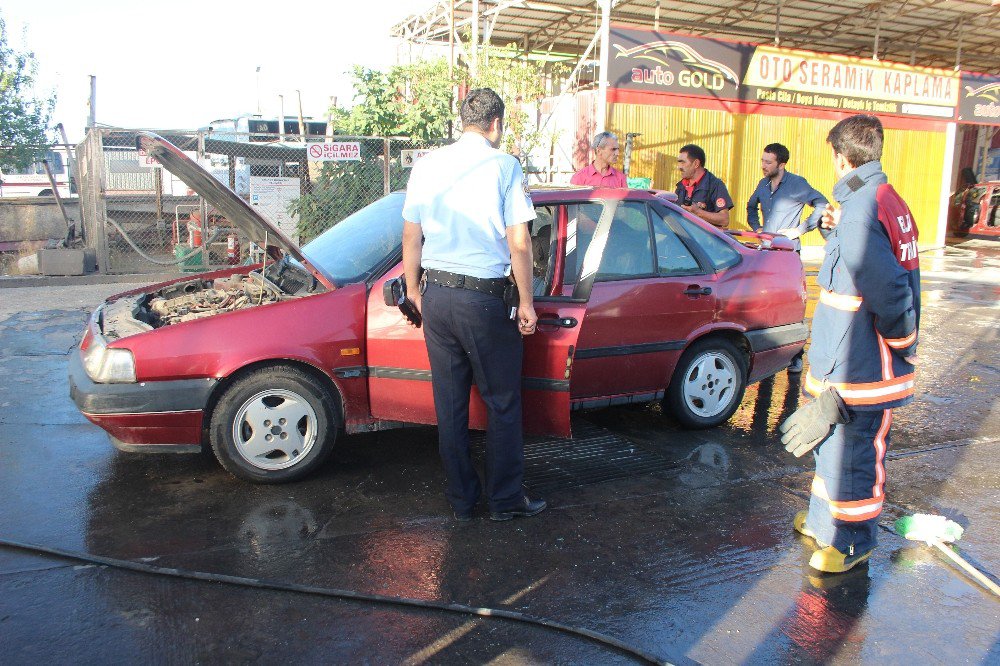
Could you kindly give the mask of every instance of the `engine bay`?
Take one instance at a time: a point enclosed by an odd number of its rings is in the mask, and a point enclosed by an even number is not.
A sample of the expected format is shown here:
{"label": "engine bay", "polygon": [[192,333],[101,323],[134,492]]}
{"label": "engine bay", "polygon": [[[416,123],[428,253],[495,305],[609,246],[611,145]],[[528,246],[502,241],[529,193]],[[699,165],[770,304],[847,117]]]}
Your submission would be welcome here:
{"label": "engine bay", "polygon": [[256,270],[216,279],[195,278],[171,284],[154,292],[124,297],[105,305],[101,319],[103,333],[110,341],[166,326],[296,298],[322,290],[321,286],[307,273],[282,261],[267,267],[264,271]]}

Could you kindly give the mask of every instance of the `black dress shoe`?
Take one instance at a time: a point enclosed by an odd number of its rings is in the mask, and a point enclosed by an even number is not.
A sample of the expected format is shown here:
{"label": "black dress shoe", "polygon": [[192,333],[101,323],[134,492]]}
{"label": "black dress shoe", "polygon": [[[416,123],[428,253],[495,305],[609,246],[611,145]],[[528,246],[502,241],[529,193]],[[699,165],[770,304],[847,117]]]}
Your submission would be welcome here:
{"label": "black dress shoe", "polygon": [[455,510],[454,509],[453,513],[455,520],[459,522],[469,522],[473,520],[473,514],[472,510],[463,511]]}
{"label": "black dress shoe", "polygon": [[519,502],[513,507],[500,511],[492,511],[489,518],[494,521],[505,521],[517,517],[528,517],[536,515],[547,508],[547,503],[543,500],[530,500],[527,496],[523,496]]}

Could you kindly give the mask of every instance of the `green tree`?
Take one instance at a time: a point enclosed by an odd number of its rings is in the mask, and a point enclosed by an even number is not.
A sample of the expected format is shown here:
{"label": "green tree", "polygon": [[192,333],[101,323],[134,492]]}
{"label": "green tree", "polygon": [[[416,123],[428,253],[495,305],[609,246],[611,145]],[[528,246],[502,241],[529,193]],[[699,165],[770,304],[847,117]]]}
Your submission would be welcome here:
{"label": "green tree", "polygon": [[388,148],[389,191],[404,188],[410,171],[401,164],[400,151],[407,148],[422,148],[437,144],[446,135],[452,84],[448,77],[447,61],[440,59],[395,66],[384,72],[359,66],[353,68],[354,106],[348,111],[338,108],[332,110],[335,133],[340,137],[408,137],[410,142],[394,140],[387,146],[382,139],[361,139],[361,160],[345,162],[326,162],[313,177],[310,191],[291,205],[290,212],[299,218],[298,231],[301,239],[307,241],[384,194],[385,153]]}
{"label": "green tree", "polygon": [[449,80],[447,62],[443,59],[421,60],[411,64],[393,66],[386,72],[355,66],[353,73],[354,98],[356,103],[349,112],[335,113],[335,133],[363,136],[404,136],[423,141],[442,138],[446,133],[451,113],[449,107],[453,81]]}
{"label": "green tree", "polygon": [[546,96],[546,78],[557,78],[562,75],[565,67],[555,64],[546,72],[544,65],[524,58],[514,44],[505,47],[487,46],[480,47],[478,68],[474,73],[463,67],[463,73],[467,78],[470,88],[488,87],[496,91],[505,102],[505,130],[502,147],[507,151],[523,159],[545,138],[539,130],[535,128],[528,115],[526,107]]}
{"label": "green tree", "polygon": [[546,72],[542,64],[522,58],[514,45],[503,48],[488,46],[480,49],[478,73],[471,72],[467,64],[461,61],[450,78],[446,59],[422,60],[410,64],[394,66],[384,72],[359,66],[353,68],[354,105],[350,110],[332,109],[334,133],[341,137],[407,137],[409,142],[394,140],[388,146],[388,167],[385,158],[386,146],[382,140],[362,139],[361,161],[327,162],[313,176],[310,191],[292,204],[289,211],[299,217],[298,231],[303,240],[310,239],[381,196],[387,171],[390,191],[404,188],[410,172],[400,161],[400,150],[410,148],[423,148],[439,145],[446,140],[449,122],[456,116],[450,109],[453,88],[461,81],[467,88],[490,87],[497,91],[506,104],[504,149],[524,159],[544,137],[531,123],[526,107],[544,96],[546,76],[559,75],[559,67]]}
{"label": "green tree", "polygon": [[37,146],[47,143],[46,131],[55,100],[54,95],[46,99],[36,99],[32,93],[37,66],[33,52],[19,52],[8,44],[8,35],[5,21],[0,16],[0,145],[6,149],[0,153],[0,167],[24,168],[38,157]]}

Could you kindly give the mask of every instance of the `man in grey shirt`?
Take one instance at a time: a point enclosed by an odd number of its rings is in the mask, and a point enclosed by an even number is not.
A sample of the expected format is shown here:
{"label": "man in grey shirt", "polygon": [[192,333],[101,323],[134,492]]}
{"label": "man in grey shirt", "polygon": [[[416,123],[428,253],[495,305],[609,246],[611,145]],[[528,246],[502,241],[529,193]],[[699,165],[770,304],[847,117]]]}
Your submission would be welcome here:
{"label": "man in grey shirt", "polygon": [[[800,249],[799,236],[816,228],[829,201],[802,177],[787,171],[786,165],[790,157],[789,151],[783,144],[773,143],[764,147],[761,162],[763,177],[747,203],[747,219],[752,230],[783,235],[795,240],[796,250]],[[814,209],[806,220],[802,222],[802,213],[806,203]],[[763,214],[764,222],[762,227],[759,220],[758,207]]]}
{"label": "man in grey shirt", "polygon": [[[801,176],[786,171],[786,165],[790,158],[789,149],[778,142],[765,146],[761,160],[762,178],[747,204],[747,219],[752,230],[783,235],[793,240],[797,252],[801,249],[799,236],[818,227],[828,203],[827,199]],[[792,373],[802,372],[802,355],[801,351],[792,361],[788,369]],[[806,203],[814,209],[803,223],[802,213]],[[758,213],[758,206],[765,220],[762,227]]]}

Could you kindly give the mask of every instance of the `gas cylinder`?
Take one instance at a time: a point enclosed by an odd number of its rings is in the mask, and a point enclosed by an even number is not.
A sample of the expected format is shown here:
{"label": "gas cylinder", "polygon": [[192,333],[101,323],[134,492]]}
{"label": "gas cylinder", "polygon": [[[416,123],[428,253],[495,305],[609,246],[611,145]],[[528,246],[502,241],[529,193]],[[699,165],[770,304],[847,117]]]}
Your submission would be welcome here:
{"label": "gas cylinder", "polygon": [[228,264],[234,265],[239,263],[240,255],[240,245],[238,236],[234,233],[230,233],[227,238],[227,244],[226,259]]}
{"label": "gas cylinder", "polygon": [[188,239],[188,245],[192,248],[200,247],[202,244],[202,237],[201,216],[196,212],[192,212],[189,217],[187,228],[189,236]]}

